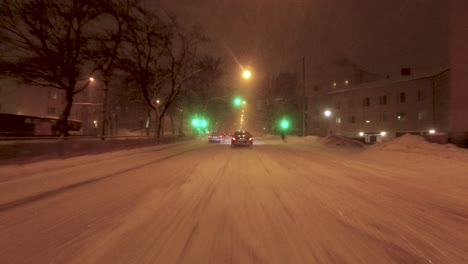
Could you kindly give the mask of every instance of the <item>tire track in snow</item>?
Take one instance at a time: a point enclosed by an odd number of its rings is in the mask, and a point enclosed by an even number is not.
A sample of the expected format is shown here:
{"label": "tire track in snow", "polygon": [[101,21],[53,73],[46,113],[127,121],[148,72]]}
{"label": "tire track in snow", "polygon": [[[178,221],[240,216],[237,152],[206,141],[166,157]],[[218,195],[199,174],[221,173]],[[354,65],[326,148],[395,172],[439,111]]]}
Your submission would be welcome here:
{"label": "tire track in snow", "polygon": [[182,151],[174,154],[159,158],[140,164],[108,174],[104,176],[79,182],[61,187],[37,194],[32,195],[2,204],[0,206],[0,213],[35,202],[55,196],[70,190],[85,186],[94,183],[110,178],[144,167],[152,165],[155,163],[164,161],[177,156],[196,150],[198,148],[193,148],[191,149]]}

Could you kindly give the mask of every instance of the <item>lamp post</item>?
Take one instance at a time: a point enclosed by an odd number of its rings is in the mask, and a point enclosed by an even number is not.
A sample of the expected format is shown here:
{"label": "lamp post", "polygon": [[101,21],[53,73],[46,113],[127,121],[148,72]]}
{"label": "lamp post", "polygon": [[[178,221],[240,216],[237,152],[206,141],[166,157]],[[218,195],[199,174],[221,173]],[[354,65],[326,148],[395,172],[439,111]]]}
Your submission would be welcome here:
{"label": "lamp post", "polygon": [[308,106],[308,101],[306,95],[305,86],[306,86],[305,67],[305,55],[302,59],[302,73],[303,77],[302,88],[302,101],[303,99],[302,106],[302,136],[304,137],[308,134],[307,129],[307,122],[308,114],[307,116]]}

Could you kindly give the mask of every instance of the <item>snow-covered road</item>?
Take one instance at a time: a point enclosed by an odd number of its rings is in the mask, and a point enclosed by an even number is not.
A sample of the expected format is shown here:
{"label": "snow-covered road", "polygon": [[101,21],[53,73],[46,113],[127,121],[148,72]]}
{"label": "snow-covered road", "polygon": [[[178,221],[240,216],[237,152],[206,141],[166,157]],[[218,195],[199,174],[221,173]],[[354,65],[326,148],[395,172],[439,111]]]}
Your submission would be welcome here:
{"label": "snow-covered road", "polygon": [[291,138],[287,144],[273,138],[265,138],[252,148],[231,148],[225,144],[208,144],[203,140],[52,161],[47,161],[21,166],[0,166],[0,263],[282,263],[468,263],[468,152],[437,145],[423,148],[416,139],[410,138],[403,142],[363,148],[332,146],[316,138],[305,139]]}

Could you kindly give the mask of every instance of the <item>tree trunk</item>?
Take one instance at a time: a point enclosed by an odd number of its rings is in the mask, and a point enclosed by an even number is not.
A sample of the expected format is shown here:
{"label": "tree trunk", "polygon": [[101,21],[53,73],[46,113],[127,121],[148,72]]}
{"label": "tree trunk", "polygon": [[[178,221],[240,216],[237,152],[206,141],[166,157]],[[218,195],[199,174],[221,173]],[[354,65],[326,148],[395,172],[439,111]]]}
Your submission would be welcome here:
{"label": "tree trunk", "polygon": [[73,103],[74,96],[73,91],[67,90],[66,91],[66,98],[67,104],[64,110],[60,123],[61,123],[60,126],[61,132],[64,137],[68,137],[69,135],[69,126],[68,121]]}
{"label": "tree trunk", "polygon": [[171,114],[169,115],[171,126],[172,135],[175,136],[175,128],[174,124],[173,115]]}
{"label": "tree trunk", "polygon": [[163,136],[163,124],[164,116],[164,112],[159,116],[158,121],[158,127],[157,138],[159,138]]}
{"label": "tree trunk", "polygon": [[183,121],[183,112],[184,114],[183,110],[180,114],[179,125],[179,136],[184,136]]}
{"label": "tree trunk", "polygon": [[159,123],[160,125],[159,118],[159,112],[157,107],[155,110],[155,137],[156,138],[160,137],[158,136],[159,134]]}
{"label": "tree trunk", "polygon": [[108,98],[109,84],[109,80],[105,80],[104,83],[104,95],[103,102],[102,117],[102,121],[101,140],[105,140],[107,124],[108,124],[107,119],[108,121],[108,110],[107,112],[108,105],[108,101],[107,96]]}

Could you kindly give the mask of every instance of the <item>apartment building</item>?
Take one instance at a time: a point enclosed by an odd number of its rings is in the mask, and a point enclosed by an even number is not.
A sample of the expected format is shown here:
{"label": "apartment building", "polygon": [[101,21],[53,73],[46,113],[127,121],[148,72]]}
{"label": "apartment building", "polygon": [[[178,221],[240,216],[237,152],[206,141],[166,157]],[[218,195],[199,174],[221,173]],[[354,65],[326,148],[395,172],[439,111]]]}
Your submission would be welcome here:
{"label": "apartment building", "polygon": [[6,76],[2,76],[0,79],[0,113],[27,115],[42,117],[59,117],[63,107],[63,102],[61,94],[59,90],[49,87],[28,85],[16,79]]}
{"label": "apartment building", "polygon": [[[405,133],[421,134],[436,133],[447,133],[449,129],[449,69],[431,71],[415,75],[407,75],[408,69],[402,69],[403,75],[397,78],[389,78],[369,83],[345,86],[340,89],[332,89],[316,96],[314,101],[309,103],[315,107],[315,125],[315,133],[324,135],[328,133],[332,133],[354,138],[360,138],[364,141],[370,143],[396,137]],[[324,114],[328,110],[328,116]]]}

